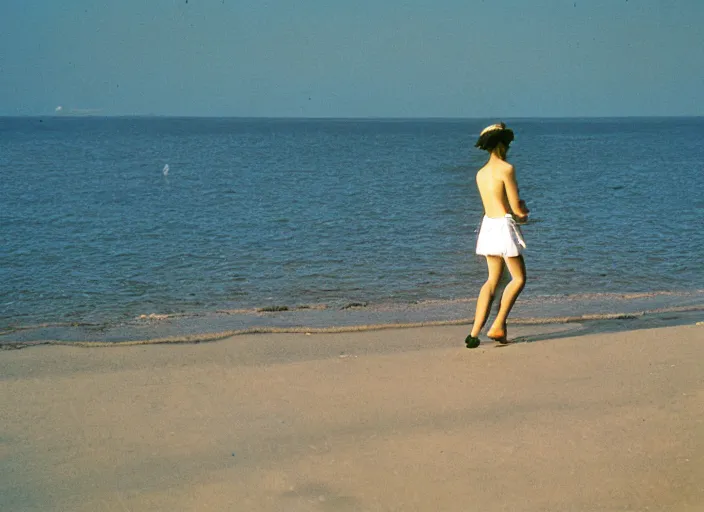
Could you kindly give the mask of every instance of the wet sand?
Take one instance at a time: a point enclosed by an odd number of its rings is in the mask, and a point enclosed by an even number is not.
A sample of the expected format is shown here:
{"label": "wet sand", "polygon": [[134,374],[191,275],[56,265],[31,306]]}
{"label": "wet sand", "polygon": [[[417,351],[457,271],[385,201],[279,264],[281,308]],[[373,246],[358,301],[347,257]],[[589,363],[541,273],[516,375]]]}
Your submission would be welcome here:
{"label": "wet sand", "polygon": [[245,511],[704,511],[704,325],[684,326],[575,336],[567,327],[522,326],[513,335],[537,341],[498,348],[490,343],[469,351],[462,344],[467,325],[328,334],[270,334],[239,336],[207,344],[121,346],[97,348],[46,346],[0,352],[0,511],[149,511],[154,510]]}

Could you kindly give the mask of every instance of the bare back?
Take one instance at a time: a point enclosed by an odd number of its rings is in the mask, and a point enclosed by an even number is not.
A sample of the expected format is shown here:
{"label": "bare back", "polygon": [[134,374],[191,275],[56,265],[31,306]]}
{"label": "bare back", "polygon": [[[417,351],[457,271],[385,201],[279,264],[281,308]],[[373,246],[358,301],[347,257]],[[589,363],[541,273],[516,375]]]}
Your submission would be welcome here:
{"label": "bare back", "polygon": [[521,220],[527,217],[528,212],[520,199],[513,165],[492,155],[487,164],[477,172],[476,181],[480,194],[486,216],[494,218],[502,217],[511,213]]}

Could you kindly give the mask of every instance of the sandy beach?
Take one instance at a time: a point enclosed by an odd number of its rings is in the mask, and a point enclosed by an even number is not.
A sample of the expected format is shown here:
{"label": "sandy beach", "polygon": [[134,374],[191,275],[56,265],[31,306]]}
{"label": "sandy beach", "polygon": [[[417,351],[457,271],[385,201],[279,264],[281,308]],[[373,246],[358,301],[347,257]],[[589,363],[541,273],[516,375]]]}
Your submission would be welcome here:
{"label": "sandy beach", "polygon": [[[553,336],[547,340],[500,347],[487,343],[472,351],[462,346],[466,325],[332,334],[277,334],[238,336],[212,343],[91,348],[52,346],[0,351],[0,511],[21,511],[700,511],[704,510],[704,325],[690,325],[614,333]],[[532,334],[528,325],[517,334]]]}

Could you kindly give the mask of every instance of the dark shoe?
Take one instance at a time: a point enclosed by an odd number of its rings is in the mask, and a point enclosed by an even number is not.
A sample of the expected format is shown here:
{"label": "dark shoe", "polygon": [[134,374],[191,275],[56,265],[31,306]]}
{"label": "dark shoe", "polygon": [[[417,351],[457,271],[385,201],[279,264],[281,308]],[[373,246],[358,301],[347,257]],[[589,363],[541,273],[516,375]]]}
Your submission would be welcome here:
{"label": "dark shoe", "polygon": [[472,348],[476,348],[480,345],[480,341],[478,337],[475,337],[470,334],[466,337],[465,341],[466,347],[472,349]]}

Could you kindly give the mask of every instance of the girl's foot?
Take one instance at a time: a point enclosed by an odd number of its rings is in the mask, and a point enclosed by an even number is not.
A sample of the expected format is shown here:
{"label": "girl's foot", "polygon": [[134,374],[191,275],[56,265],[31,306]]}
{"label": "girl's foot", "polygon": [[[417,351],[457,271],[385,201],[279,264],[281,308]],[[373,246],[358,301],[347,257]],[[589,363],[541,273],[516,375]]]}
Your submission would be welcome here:
{"label": "girl's foot", "polygon": [[480,345],[480,341],[478,337],[472,336],[471,334],[466,337],[465,342],[466,346],[471,349],[476,348]]}
{"label": "girl's foot", "polygon": [[507,336],[505,328],[501,329],[501,328],[496,329],[492,328],[487,334],[489,338],[500,343],[505,344],[509,343],[507,340]]}

